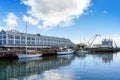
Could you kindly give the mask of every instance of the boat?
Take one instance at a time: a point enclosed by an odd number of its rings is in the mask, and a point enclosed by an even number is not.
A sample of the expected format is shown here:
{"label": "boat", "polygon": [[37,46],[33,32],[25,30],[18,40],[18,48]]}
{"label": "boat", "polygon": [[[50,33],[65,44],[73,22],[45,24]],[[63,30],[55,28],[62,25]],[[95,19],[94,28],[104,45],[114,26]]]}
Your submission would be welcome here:
{"label": "boat", "polygon": [[29,62],[33,61],[42,60],[42,57],[33,57],[29,58],[24,58],[16,60],[20,63],[21,62]]}
{"label": "boat", "polygon": [[75,52],[77,56],[82,57],[86,57],[86,56],[89,52],[89,51],[82,49],[79,50]]}
{"label": "boat", "polygon": [[25,38],[26,36],[25,40],[26,38],[25,43],[26,44],[25,47],[26,48],[25,53],[18,53],[16,54],[19,59],[28,58],[30,58],[39,57],[43,55],[40,53],[35,52],[37,51],[31,50],[27,50],[27,21],[26,23],[26,34]]}
{"label": "boat", "polygon": [[26,58],[30,58],[39,57],[43,55],[38,53],[34,54],[25,54],[19,53],[17,54],[16,54],[19,59]]}
{"label": "boat", "polygon": [[87,54],[89,52],[87,51],[82,49],[82,50],[77,51],[78,54]]}
{"label": "boat", "polygon": [[70,49],[66,49],[62,51],[58,51],[57,53],[58,55],[62,55],[73,54],[74,52],[74,50]]}

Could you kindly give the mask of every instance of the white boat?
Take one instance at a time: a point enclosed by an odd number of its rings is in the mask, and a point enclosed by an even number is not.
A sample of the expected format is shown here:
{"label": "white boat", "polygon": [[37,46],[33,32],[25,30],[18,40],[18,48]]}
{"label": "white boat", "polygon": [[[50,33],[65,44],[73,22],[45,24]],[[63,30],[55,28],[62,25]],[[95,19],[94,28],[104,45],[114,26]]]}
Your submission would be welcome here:
{"label": "white boat", "polygon": [[[26,50],[24,54],[23,53],[17,53],[16,55],[17,55],[18,58],[20,59],[22,59],[22,58],[34,58],[34,57],[39,57],[43,55],[35,52],[35,51],[31,50],[31,51],[29,51],[27,50],[27,23],[26,23],[26,36],[25,37],[26,40],[25,43],[26,45],[25,45]],[[29,52],[30,54],[28,54]],[[32,52],[33,52],[33,53]],[[31,54],[32,53],[32,54]]]}
{"label": "white boat", "polygon": [[58,51],[57,54],[60,55],[70,54],[74,53],[74,50],[70,49],[67,49],[63,51]]}
{"label": "white boat", "polygon": [[43,55],[41,54],[37,54],[39,53],[35,54],[25,54],[20,53],[16,54],[19,59],[26,58],[30,58],[39,57]]}
{"label": "white boat", "polygon": [[85,50],[80,50],[76,52],[79,54],[87,54],[89,52]]}

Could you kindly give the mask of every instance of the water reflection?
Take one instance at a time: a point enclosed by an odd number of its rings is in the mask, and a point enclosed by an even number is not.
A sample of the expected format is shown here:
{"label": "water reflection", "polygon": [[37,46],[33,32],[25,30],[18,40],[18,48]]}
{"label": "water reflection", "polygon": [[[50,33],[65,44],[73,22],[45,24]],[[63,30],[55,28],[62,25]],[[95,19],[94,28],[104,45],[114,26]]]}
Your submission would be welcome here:
{"label": "water reflection", "polygon": [[[0,60],[0,80],[120,80],[119,76],[120,72],[120,53],[98,53],[96,54],[76,55],[66,55],[50,56],[38,58],[27,59],[9,60]],[[112,77],[111,75],[112,73]]]}
{"label": "water reflection", "polygon": [[102,62],[107,63],[111,63],[113,60],[113,55],[117,53],[98,53],[93,55],[95,56],[94,57],[98,58],[96,59],[101,58]]}
{"label": "water reflection", "polygon": [[20,79],[20,80],[25,78],[28,77],[34,76],[40,74],[45,71],[47,71],[51,69],[55,69],[60,67],[70,65],[72,60],[74,59],[74,56],[72,55],[70,56],[60,56],[56,57],[58,56],[53,56],[43,57],[42,59],[40,58],[35,59],[35,58],[31,60],[29,59],[13,60],[1,60],[0,63],[0,80],[4,80],[15,79]]}
{"label": "water reflection", "polygon": [[79,59],[83,59],[86,58],[88,54],[75,54],[77,58],[78,57]]}

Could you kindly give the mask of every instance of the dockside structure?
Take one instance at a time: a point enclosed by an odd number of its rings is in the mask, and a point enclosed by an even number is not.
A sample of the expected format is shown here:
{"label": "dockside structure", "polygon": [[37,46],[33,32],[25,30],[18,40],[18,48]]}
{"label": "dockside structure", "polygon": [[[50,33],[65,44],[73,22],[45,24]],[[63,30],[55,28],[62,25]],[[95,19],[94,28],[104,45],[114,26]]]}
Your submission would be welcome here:
{"label": "dockside structure", "polygon": [[74,45],[75,44],[71,42],[71,40],[64,38],[55,37],[49,36],[45,36],[38,34],[29,34],[28,32],[27,36],[27,40],[26,37],[26,33],[24,33],[14,30],[5,31],[7,30],[1,30],[0,33],[0,46],[5,46],[3,47],[7,46],[5,47],[9,46],[13,47],[14,46],[18,47],[25,46],[26,41],[27,42],[27,46],[31,46],[46,47],[73,47]]}

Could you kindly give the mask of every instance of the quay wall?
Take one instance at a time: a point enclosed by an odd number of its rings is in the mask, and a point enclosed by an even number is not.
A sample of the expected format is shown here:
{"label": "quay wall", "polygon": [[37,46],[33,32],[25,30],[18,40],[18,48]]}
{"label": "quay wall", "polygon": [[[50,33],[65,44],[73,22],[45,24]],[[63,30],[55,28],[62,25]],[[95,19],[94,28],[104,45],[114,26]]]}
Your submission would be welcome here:
{"label": "quay wall", "polygon": [[[17,58],[16,54],[19,53],[25,53],[25,49],[21,50],[0,50],[0,58]],[[40,53],[44,54],[41,56],[52,55],[57,55],[56,49],[39,49],[35,52]],[[35,50],[34,48],[33,50]]]}
{"label": "quay wall", "polygon": [[89,48],[85,49],[91,52],[116,52],[120,51],[120,48]]}

